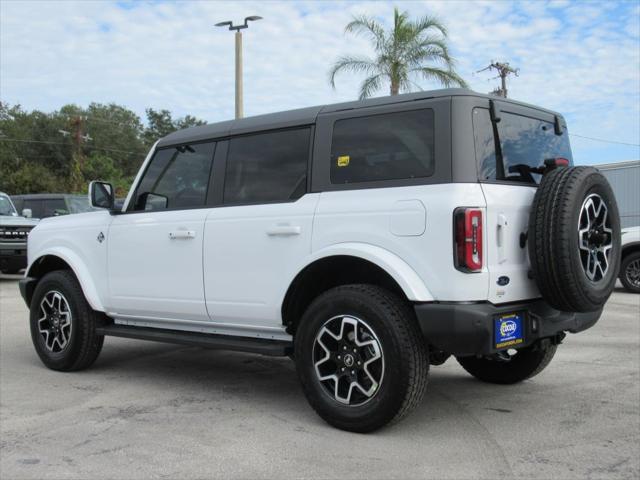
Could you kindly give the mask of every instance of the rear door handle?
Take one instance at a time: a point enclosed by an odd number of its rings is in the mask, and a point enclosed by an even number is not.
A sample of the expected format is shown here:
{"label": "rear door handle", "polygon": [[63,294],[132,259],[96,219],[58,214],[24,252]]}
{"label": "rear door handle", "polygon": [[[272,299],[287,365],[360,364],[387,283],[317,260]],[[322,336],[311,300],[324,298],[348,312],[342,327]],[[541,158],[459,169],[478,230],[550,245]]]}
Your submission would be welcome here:
{"label": "rear door handle", "polygon": [[196,234],[196,232],[192,230],[175,230],[177,231],[173,231],[169,232],[169,238],[173,240],[178,239],[191,239],[195,238]]}
{"label": "rear door handle", "polygon": [[266,231],[267,235],[272,236],[292,236],[301,234],[301,227],[294,225],[273,225]]}

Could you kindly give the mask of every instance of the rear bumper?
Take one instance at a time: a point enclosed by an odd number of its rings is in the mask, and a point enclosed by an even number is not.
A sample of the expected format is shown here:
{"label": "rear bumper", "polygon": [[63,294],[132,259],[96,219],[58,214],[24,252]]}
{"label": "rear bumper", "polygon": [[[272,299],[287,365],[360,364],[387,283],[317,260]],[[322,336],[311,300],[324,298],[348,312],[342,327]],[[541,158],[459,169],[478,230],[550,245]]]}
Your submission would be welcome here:
{"label": "rear bumper", "polygon": [[524,341],[517,348],[531,345],[540,339],[553,337],[563,332],[577,333],[593,326],[601,316],[602,310],[586,313],[562,312],[554,309],[542,300],[497,306],[486,302],[478,303],[442,303],[416,304],[414,308],[423,334],[430,344],[443,351],[457,356],[490,355],[504,349],[495,349],[494,336],[494,319],[503,314],[516,313],[523,313],[523,331]]}

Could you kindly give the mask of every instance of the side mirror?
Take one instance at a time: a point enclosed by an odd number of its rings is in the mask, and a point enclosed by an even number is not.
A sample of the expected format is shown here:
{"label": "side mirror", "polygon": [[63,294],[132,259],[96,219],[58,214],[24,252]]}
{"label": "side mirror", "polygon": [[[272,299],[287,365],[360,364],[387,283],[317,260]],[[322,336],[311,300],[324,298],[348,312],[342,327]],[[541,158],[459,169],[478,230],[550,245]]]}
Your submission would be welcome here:
{"label": "side mirror", "polygon": [[148,211],[157,210],[165,210],[168,206],[168,199],[166,196],[149,192],[145,192],[139,195],[137,203],[137,209],[142,210]]}
{"label": "side mirror", "polygon": [[89,185],[89,200],[92,207],[102,208],[112,210],[114,203],[114,193],[113,186],[109,183],[97,181],[92,181]]}
{"label": "side mirror", "polygon": [[26,208],[22,210],[22,216],[26,218],[32,218],[32,210],[28,208]]}

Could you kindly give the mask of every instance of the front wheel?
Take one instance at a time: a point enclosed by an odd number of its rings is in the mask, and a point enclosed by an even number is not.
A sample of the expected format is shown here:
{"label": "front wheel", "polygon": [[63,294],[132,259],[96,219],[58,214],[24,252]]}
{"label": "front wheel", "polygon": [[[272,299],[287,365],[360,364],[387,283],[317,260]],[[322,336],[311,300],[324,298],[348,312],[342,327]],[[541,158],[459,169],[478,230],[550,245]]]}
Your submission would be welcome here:
{"label": "front wheel", "polygon": [[474,377],[485,382],[497,384],[513,384],[535,376],[548,366],[556,351],[557,346],[550,344],[545,345],[539,344],[514,351],[512,355],[508,353],[490,358],[464,357],[456,358],[461,366]]}
{"label": "front wheel", "polygon": [[625,256],[622,261],[620,272],[620,280],[624,288],[628,291],[634,293],[640,293],[640,251],[636,251]]}
{"label": "front wheel", "polygon": [[295,338],[295,362],[304,392],[310,404],[326,422],[340,429],[357,432],[370,432],[403,417],[419,404],[425,392],[429,365],[426,345],[413,314],[408,305],[390,292],[372,285],[346,285],[329,290],[314,300],[303,316]]}
{"label": "front wheel", "polygon": [[80,370],[88,367],[96,360],[103,346],[104,336],[96,334],[95,330],[99,319],[98,313],[92,310],[86,300],[79,284],[72,272],[65,270],[49,272],[38,282],[31,301],[30,310],[30,326],[32,340],[37,353],[44,364],[50,369],[64,371]]}

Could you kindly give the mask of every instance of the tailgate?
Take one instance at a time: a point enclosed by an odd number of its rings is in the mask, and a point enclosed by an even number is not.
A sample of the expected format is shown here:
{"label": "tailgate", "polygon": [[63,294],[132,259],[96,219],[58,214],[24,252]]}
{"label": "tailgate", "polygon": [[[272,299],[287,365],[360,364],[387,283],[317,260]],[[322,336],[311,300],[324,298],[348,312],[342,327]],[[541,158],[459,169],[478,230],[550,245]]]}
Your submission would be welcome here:
{"label": "tailgate", "polygon": [[504,303],[532,299],[540,296],[534,280],[529,278],[530,267],[527,248],[526,244],[521,242],[521,236],[527,232],[530,209],[537,187],[529,186],[482,183],[482,188],[486,201],[486,243],[487,266],[489,273],[489,283],[488,300],[493,303]]}

